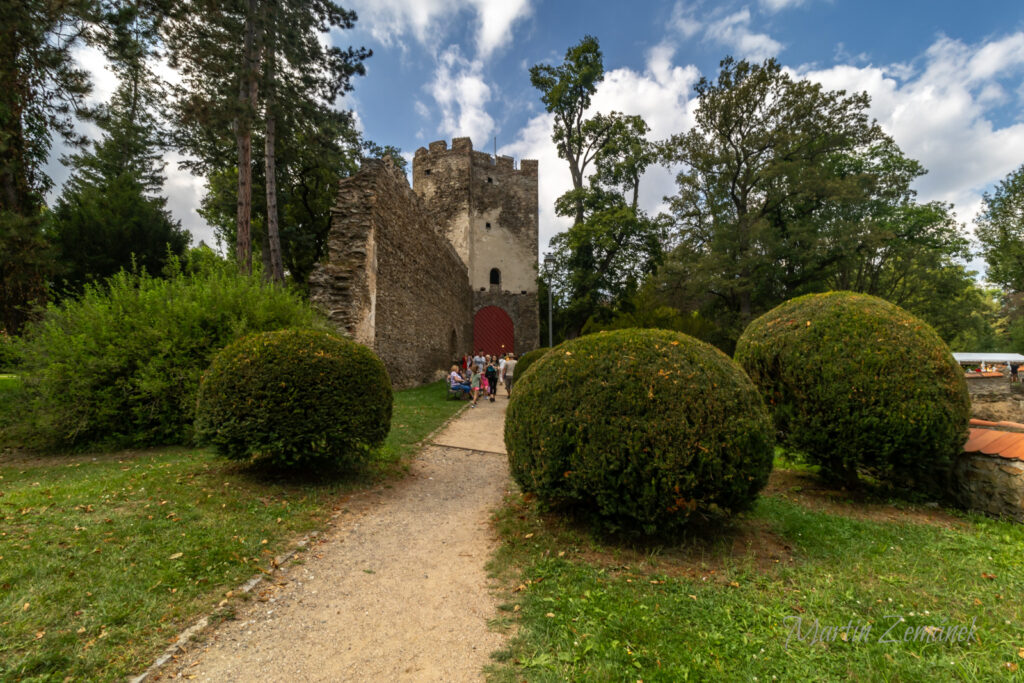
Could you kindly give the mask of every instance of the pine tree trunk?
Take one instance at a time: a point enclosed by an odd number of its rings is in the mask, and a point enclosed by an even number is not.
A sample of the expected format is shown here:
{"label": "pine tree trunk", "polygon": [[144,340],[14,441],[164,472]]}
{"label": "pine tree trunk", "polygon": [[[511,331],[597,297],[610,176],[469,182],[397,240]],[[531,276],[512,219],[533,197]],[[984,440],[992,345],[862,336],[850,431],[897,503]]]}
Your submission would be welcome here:
{"label": "pine tree trunk", "polygon": [[271,277],[274,282],[283,283],[284,279],[278,219],[276,176],[276,115],[275,111],[276,45],[276,2],[267,2],[270,14],[270,20],[267,24],[265,103],[266,115],[265,146],[265,166],[266,216],[270,255]]}
{"label": "pine tree trunk", "polygon": [[236,136],[238,149],[238,182],[236,254],[241,272],[245,274],[252,274],[251,212],[252,178],[251,156],[252,138],[252,126],[257,94],[257,49],[255,37],[255,20],[257,0],[249,0],[244,43],[245,65],[243,76],[240,80],[239,105],[239,116],[236,128]]}

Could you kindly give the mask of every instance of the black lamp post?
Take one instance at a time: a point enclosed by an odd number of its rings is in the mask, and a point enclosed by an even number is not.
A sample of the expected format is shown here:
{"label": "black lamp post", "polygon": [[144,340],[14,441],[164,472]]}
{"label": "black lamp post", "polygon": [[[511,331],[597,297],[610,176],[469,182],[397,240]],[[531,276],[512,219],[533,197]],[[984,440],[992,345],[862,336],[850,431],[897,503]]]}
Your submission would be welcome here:
{"label": "black lamp post", "polygon": [[551,274],[554,264],[554,258],[550,253],[544,256],[544,263],[547,274],[548,306],[548,317],[549,349],[553,346],[552,311],[552,301]]}

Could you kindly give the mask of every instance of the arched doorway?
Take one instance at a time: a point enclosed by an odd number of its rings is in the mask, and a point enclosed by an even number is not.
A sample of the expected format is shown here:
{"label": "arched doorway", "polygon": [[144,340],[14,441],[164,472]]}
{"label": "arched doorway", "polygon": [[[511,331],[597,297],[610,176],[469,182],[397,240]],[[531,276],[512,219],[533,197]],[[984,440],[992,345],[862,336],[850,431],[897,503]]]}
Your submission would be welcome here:
{"label": "arched doorway", "polygon": [[486,306],[478,311],[474,317],[474,352],[481,349],[487,354],[497,355],[514,351],[514,324],[509,315],[502,309],[496,306]]}

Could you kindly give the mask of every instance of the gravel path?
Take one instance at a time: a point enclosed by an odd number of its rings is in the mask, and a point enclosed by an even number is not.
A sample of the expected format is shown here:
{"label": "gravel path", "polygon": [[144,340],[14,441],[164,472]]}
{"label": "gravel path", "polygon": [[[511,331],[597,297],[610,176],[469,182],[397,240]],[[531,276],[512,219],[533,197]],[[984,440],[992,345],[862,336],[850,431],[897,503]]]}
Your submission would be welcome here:
{"label": "gravel path", "polygon": [[258,588],[258,598],[240,608],[236,620],[222,624],[178,659],[177,669],[163,674],[212,681],[478,681],[491,653],[502,646],[503,636],[489,630],[486,623],[497,615],[484,566],[496,543],[489,525],[489,516],[510,484],[501,436],[506,400],[501,396],[496,403],[468,408],[414,458],[409,475],[391,488],[378,488],[351,498],[333,526],[301,556],[304,561],[279,572],[273,586]]}

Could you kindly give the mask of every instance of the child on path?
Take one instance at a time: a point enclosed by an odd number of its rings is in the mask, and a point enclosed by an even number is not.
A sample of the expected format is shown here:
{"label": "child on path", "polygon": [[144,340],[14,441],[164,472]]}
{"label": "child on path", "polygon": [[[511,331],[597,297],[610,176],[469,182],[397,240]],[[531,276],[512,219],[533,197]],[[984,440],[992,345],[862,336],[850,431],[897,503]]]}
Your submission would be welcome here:
{"label": "child on path", "polygon": [[471,407],[475,407],[479,396],[482,374],[481,370],[474,364],[471,369],[472,373],[471,376],[470,385],[472,393],[472,400]]}

